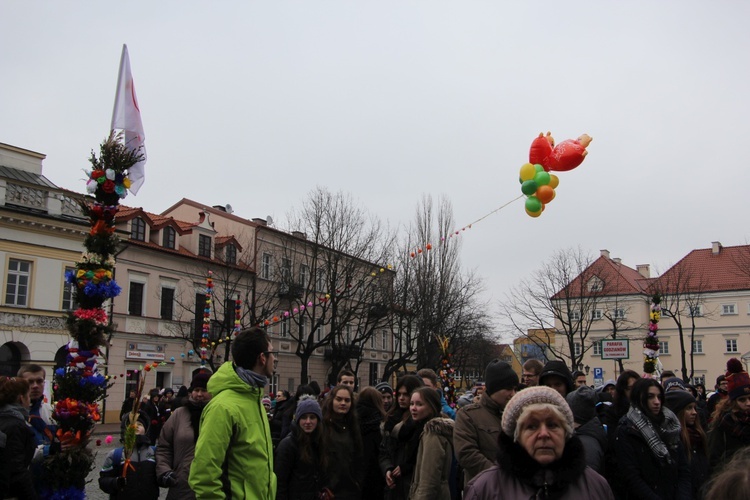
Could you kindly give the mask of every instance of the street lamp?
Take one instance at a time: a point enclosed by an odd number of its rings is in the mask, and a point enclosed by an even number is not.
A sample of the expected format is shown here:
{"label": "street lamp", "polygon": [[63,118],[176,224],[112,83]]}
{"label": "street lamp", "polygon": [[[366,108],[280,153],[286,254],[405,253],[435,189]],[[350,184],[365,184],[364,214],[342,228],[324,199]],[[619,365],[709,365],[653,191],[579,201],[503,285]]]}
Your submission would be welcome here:
{"label": "street lamp", "polygon": [[590,371],[590,366],[586,365],[585,367],[583,364],[584,363],[579,363],[578,366],[578,370],[582,372],[585,372],[586,375],[588,375]]}

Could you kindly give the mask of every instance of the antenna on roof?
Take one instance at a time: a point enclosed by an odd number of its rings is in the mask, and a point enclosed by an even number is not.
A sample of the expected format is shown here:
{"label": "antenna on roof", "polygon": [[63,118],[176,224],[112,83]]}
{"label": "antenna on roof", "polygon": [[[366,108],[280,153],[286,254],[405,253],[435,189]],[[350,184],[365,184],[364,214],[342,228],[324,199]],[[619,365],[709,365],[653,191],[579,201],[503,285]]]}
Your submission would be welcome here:
{"label": "antenna on roof", "polygon": [[230,205],[232,204],[227,204],[226,203],[225,208],[226,213],[231,214],[233,213],[233,207]]}
{"label": "antenna on roof", "polygon": [[274,222],[272,217],[269,214],[266,218],[266,221],[268,226],[272,226]]}

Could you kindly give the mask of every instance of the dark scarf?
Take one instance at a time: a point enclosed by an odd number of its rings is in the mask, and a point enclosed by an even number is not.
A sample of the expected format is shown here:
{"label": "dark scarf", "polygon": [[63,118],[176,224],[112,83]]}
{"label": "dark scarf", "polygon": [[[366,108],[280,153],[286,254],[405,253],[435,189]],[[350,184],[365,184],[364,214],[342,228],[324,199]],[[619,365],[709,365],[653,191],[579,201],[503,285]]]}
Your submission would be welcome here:
{"label": "dark scarf", "polygon": [[542,465],[531,457],[522,446],[506,435],[501,432],[500,437],[500,450],[497,457],[499,466],[502,471],[535,489],[537,492],[533,498],[551,500],[563,497],[566,493],[569,486],[577,481],[586,469],[585,453],[583,445],[577,436],[573,436],[566,442],[562,457],[558,460],[546,466]]}
{"label": "dark scarf", "polygon": [[373,406],[357,403],[356,410],[359,420],[361,433],[363,436],[372,432],[379,432],[380,424],[382,421],[381,413]]}
{"label": "dark scarf", "polygon": [[705,454],[705,443],[702,434],[697,430],[695,426],[687,426],[687,432],[689,437],[692,450],[689,451],[698,452],[696,453]]}
{"label": "dark scarf", "polygon": [[194,441],[196,444],[199,436],[200,426],[200,421],[203,410],[207,404],[204,402],[200,403],[189,400],[185,406],[190,413],[190,422],[193,429],[194,435]]}
{"label": "dark scarf", "polygon": [[667,408],[662,408],[663,420],[660,422],[656,422],[648,417],[639,409],[632,405],[626,416],[633,425],[636,430],[644,439],[654,455],[662,464],[671,464],[673,460],[669,450],[676,450],[680,441],[680,433],[681,427],[679,421],[674,413]]}
{"label": "dark scarf", "polygon": [[404,463],[400,464],[402,471],[409,473],[413,470],[415,466],[422,432],[426,421],[415,422],[410,416],[407,421],[401,426],[398,436],[399,444],[405,448],[404,459]]}
{"label": "dark scarf", "polygon": [[728,434],[738,439],[745,444],[750,443],[750,413],[737,411],[739,412],[728,412],[721,418],[720,425],[723,430]]}

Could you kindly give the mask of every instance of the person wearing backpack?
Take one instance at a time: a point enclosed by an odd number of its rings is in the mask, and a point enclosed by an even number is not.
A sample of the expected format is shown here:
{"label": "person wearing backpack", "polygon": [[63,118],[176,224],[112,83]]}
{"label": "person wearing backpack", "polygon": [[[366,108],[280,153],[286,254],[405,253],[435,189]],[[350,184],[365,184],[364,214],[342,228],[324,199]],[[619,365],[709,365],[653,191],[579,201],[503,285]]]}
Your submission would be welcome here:
{"label": "person wearing backpack", "polygon": [[148,437],[149,417],[144,413],[140,413],[136,425],[136,445],[130,457],[130,463],[125,476],[122,475],[126,460],[123,447],[119,447],[109,452],[100,471],[99,484],[100,489],[110,495],[110,500],[156,500],[159,496],[159,488],[156,475],[155,448]]}

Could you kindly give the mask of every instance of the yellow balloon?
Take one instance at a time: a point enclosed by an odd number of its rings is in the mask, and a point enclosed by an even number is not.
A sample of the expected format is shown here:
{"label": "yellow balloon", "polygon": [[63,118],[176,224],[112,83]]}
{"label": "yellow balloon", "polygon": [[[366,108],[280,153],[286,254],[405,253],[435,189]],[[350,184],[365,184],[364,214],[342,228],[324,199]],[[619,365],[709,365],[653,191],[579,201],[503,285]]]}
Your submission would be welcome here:
{"label": "yellow balloon", "polygon": [[534,165],[530,164],[531,163],[526,163],[521,167],[520,172],[520,178],[522,182],[533,179],[536,173],[536,169],[535,169]]}
{"label": "yellow balloon", "polygon": [[550,174],[550,181],[548,185],[554,189],[559,185],[559,177],[553,174]]}
{"label": "yellow balloon", "polygon": [[525,209],[527,214],[528,215],[533,218],[535,218],[539,217],[542,213],[543,210],[539,210],[538,212],[532,212],[527,209]]}

